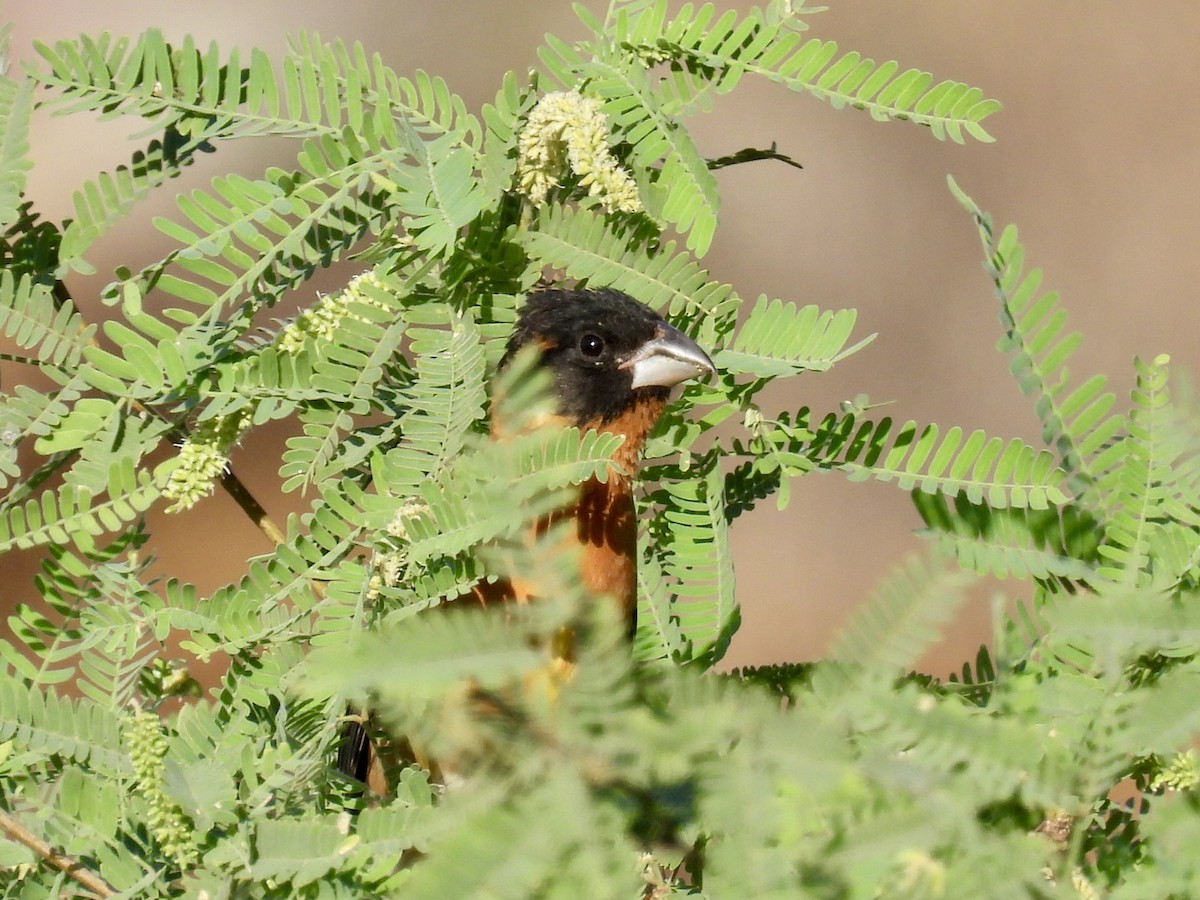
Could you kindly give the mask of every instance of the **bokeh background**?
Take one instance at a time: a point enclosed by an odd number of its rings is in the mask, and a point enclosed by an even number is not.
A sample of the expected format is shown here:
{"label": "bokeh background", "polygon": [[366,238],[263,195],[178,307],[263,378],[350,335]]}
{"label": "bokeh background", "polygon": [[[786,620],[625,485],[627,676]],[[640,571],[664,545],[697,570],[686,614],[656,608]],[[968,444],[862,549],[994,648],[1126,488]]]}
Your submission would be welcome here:
{"label": "bokeh background", "polygon": [[[829,10],[810,18],[810,33],[879,60],[891,59],[978,86],[1005,106],[986,123],[996,143],[943,144],[910,122],[885,123],[751,78],[690,126],[703,154],[713,157],[772,142],[805,165],[802,172],[768,161],[719,171],[723,206],[716,242],[704,263],[745,297],[768,296],[859,311],[859,334],[878,332],[876,342],[827,373],[800,376],[770,397],[782,409],[830,409],[860,393],[892,404],[877,413],[1038,440],[1038,424],[996,349],[997,311],[973,224],[945,188],[948,173],[1001,223],[1018,222],[1032,263],[1047,269],[1047,285],[1062,292],[1074,327],[1086,335],[1073,367],[1077,373],[1105,372],[1120,395],[1129,391],[1133,356],[1169,352],[1178,367],[1194,367],[1200,273],[1200,123],[1192,104],[1200,79],[1200,5],[1193,0],[1158,0],[1153,4],[1026,0],[831,0]],[[156,25],[174,42],[190,32],[199,42],[282,55],[289,35],[306,29],[362,43],[403,74],[419,67],[443,76],[474,111],[493,96],[505,71],[529,69],[546,31],[571,41],[584,33],[567,0],[407,0],[135,2],[120,0],[9,0],[0,17],[13,23],[13,60],[32,60],[32,43],[104,31],[128,35]],[[794,481],[790,507],[779,513],[770,502],[734,523],[734,543],[744,623],[727,659],[732,666],[818,657],[847,613],[905,555],[920,546],[908,495],[887,484],[854,484],[829,473]],[[167,251],[150,218],[173,212],[173,195],[232,170],[256,176],[268,165],[291,165],[296,146],[262,138],[220,147],[146,204],[88,255],[100,274],[68,281],[81,309],[93,319],[108,314],[96,298],[118,264],[137,268]],[[59,220],[71,214],[71,193],[89,177],[129,159],[134,122],[41,116],[34,123],[29,195],[45,218]],[[270,548],[219,494],[185,517],[153,516],[158,569],[209,590],[238,576],[245,556]],[[303,498],[279,496],[274,472],[283,432],[262,430],[235,453],[233,466],[277,519],[304,506]],[[968,605],[924,667],[943,675],[989,637],[988,597],[998,582]],[[32,596],[33,557],[17,554],[0,559],[0,611]],[[335,290],[360,268],[350,264],[324,274],[304,292]]]}

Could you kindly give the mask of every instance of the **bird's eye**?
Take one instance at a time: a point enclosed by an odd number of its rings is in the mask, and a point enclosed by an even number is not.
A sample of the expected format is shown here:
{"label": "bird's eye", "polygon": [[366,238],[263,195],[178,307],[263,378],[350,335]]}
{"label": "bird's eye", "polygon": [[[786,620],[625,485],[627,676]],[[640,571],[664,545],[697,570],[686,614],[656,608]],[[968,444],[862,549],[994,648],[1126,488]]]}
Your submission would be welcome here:
{"label": "bird's eye", "polygon": [[599,336],[592,333],[587,333],[581,338],[579,344],[580,351],[586,356],[595,358],[599,356],[603,353],[605,346],[603,339]]}

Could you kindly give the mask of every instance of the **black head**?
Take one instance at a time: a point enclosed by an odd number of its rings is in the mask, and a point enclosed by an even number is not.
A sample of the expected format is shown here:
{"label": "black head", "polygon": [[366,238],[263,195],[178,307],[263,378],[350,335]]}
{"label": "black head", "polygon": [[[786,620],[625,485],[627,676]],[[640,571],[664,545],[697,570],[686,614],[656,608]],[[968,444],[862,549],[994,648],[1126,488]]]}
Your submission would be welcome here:
{"label": "black head", "polygon": [[555,373],[561,413],[577,425],[606,423],[623,414],[640,398],[665,400],[671,386],[715,369],[709,357],[692,340],[669,324],[647,306],[616,290],[552,290],[531,293],[519,314],[501,366],[517,351],[532,343],[542,348],[542,363]]}

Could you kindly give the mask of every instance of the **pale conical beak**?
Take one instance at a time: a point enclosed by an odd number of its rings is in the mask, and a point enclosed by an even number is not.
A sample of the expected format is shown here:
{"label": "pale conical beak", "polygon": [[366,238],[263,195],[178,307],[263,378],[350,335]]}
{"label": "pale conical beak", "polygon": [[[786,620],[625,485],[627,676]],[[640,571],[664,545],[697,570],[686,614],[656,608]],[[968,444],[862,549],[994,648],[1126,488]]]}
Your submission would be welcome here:
{"label": "pale conical beak", "polygon": [[621,368],[631,370],[633,389],[650,386],[672,387],[686,380],[705,374],[715,374],[715,366],[707,354],[685,334],[667,323],[662,323],[656,328],[655,336],[640,347],[621,364]]}

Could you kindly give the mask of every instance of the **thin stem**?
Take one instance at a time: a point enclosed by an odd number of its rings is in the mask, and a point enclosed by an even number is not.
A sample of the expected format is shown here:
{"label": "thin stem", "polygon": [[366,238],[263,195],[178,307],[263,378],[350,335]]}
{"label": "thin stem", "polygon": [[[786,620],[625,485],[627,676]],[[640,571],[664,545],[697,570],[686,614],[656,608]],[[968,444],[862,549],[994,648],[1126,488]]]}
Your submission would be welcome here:
{"label": "thin stem", "polygon": [[[281,544],[285,539],[284,533],[271,518],[245,485],[231,470],[227,470],[221,481],[221,486],[233,499],[265,536],[275,545]],[[172,427],[172,436],[178,440],[188,436],[177,423],[170,422],[168,418],[157,410],[147,407],[137,400],[132,400],[131,405],[136,410],[169,423]],[[73,300],[66,285],[60,280],[55,283],[55,297],[60,303]],[[98,343],[93,336],[90,343],[98,348]]]}
{"label": "thin stem", "polygon": [[775,160],[797,169],[803,169],[802,165],[791,157],[778,151],[774,141],[769,149],[747,148],[730,155],[706,161],[710,170],[756,161],[767,160]]}
{"label": "thin stem", "polygon": [[37,358],[13,353],[0,353],[0,361],[11,362],[26,365],[35,366],[42,369],[50,369],[56,372],[63,373],[64,371],[62,368],[48,364]]}
{"label": "thin stem", "polygon": [[78,457],[79,450],[70,450],[56,453],[24,479],[14,484],[12,490],[0,500],[0,514],[22,502],[33,493],[35,489],[56,473],[67,462]]}
{"label": "thin stem", "polygon": [[9,838],[27,847],[52,866],[58,869],[98,897],[106,898],[116,895],[115,890],[96,874],[74,859],[57,851],[49,844],[38,837],[5,812],[0,812],[0,830]]}
{"label": "thin stem", "polygon": [[[220,481],[222,487],[266,537],[277,546],[285,541],[285,535],[241,480],[227,467]],[[131,404],[135,410],[168,422],[167,418],[158,411],[145,406],[135,399]],[[171,434],[178,442],[187,438],[186,432],[177,424],[171,422],[172,428]]]}
{"label": "thin stem", "polygon": [[231,470],[227,470],[221,479],[221,486],[262,532],[267,538],[277,545],[284,543],[286,537],[247,488],[243,482],[238,479]]}

